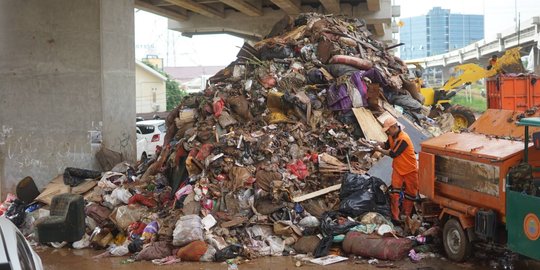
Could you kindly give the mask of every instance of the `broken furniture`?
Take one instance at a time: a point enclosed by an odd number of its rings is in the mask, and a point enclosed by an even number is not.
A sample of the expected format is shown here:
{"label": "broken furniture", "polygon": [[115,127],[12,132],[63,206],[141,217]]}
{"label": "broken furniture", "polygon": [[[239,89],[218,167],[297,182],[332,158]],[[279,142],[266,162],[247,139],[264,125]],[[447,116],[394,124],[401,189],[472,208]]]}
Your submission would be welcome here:
{"label": "broken furniture", "polygon": [[80,195],[65,193],[53,197],[50,209],[50,216],[38,223],[36,228],[38,241],[42,243],[51,242],[63,242],[61,241],[74,242],[80,240],[85,232],[84,198]]}

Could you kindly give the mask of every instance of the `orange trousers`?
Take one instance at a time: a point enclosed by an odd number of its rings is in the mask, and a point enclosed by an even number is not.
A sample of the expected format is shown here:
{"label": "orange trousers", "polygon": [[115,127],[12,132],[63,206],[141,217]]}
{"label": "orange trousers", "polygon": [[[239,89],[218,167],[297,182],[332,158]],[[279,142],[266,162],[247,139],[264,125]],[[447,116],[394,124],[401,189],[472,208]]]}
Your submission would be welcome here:
{"label": "orange trousers", "polygon": [[412,210],[414,206],[414,201],[417,196],[418,192],[418,171],[414,171],[405,175],[400,175],[394,170],[392,174],[392,184],[391,182],[392,189],[390,195],[392,218],[395,220],[399,220],[400,209],[399,200],[400,196],[400,192],[403,188],[405,194],[403,202],[403,211],[406,216],[410,216],[412,214]]}

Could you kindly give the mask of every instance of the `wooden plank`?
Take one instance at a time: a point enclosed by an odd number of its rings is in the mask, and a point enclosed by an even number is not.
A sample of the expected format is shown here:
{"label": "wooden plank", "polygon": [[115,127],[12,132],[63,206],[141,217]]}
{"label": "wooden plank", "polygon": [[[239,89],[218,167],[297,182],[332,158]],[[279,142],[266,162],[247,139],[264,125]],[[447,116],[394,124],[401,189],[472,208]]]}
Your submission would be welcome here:
{"label": "wooden plank", "polygon": [[35,200],[36,201],[44,203],[48,205],[50,205],[54,196],[57,195],[71,192],[71,190],[70,186],[64,184],[63,177],[63,175],[59,175],[53,179],[50,183],[46,185],[43,191]]}
{"label": "wooden plank", "polygon": [[341,184],[338,184],[310,193],[297,197],[293,198],[293,202],[300,202],[313,198],[326,194],[330,192],[338,190],[341,188]]}
{"label": "wooden plank", "polygon": [[226,222],[221,223],[220,227],[221,226],[223,228],[228,228],[240,225],[247,222],[248,220],[248,218],[246,217],[236,217],[231,220]]}
{"label": "wooden plank", "polygon": [[394,108],[391,104],[385,101],[382,101],[384,110],[388,111],[388,112],[396,118],[398,118],[402,116],[402,113],[401,113]]}
{"label": "wooden plank", "polygon": [[378,122],[382,125],[383,125],[385,120],[390,117],[392,117],[394,116],[387,111],[386,111],[378,117],[377,118]]}
{"label": "wooden plank", "polygon": [[381,142],[385,142],[387,139],[387,135],[383,131],[381,125],[377,121],[373,115],[368,109],[364,108],[352,108],[353,112],[359,124],[366,139],[373,140]]}
{"label": "wooden plank", "polygon": [[75,187],[72,188],[71,193],[80,195],[85,193],[92,189],[97,185],[97,181],[93,180],[85,180],[85,181]]}

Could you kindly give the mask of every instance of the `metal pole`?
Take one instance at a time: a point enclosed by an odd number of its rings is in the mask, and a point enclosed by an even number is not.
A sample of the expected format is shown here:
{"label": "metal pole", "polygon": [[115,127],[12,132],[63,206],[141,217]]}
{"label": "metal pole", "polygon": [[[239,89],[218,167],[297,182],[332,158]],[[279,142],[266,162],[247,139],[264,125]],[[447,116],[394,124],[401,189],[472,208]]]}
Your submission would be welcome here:
{"label": "metal pole", "polygon": [[518,39],[517,45],[519,46],[520,44],[520,13],[518,13],[518,25],[517,29]]}
{"label": "metal pole", "polygon": [[528,154],[529,132],[529,126],[525,126],[525,140],[524,145],[525,143],[524,154],[524,162],[527,163],[528,161]]}

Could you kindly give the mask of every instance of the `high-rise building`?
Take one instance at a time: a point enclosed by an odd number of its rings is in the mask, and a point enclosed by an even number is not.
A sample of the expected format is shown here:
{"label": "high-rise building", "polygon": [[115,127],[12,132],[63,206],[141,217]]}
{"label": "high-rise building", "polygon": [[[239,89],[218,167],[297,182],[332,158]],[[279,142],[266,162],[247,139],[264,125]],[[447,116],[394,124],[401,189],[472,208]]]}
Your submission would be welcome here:
{"label": "high-rise building", "polygon": [[400,57],[405,60],[425,57],[444,53],[461,48],[484,38],[484,15],[451,14],[449,9],[443,9],[440,7],[434,7],[426,15],[407,18],[402,18],[403,25],[400,30],[400,42],[406,43],[400,49]]}

